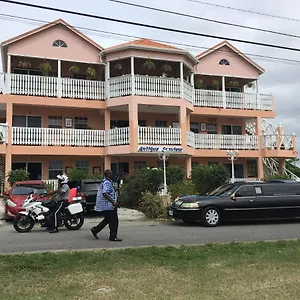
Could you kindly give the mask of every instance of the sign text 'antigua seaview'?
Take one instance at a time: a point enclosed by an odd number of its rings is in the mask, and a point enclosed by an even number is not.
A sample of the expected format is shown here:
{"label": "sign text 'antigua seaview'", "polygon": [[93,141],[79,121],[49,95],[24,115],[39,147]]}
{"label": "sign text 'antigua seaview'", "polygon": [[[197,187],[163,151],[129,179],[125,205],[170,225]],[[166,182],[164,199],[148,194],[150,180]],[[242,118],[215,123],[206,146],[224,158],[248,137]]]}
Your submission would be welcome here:
{"label": "sign text 'antigua seaview'", "polygon": [[170,152],[181,153],[183,152],[183,148],[181,147],[175,147],[157,146],[138,146],[138,152],[163,152],[161,151]]}

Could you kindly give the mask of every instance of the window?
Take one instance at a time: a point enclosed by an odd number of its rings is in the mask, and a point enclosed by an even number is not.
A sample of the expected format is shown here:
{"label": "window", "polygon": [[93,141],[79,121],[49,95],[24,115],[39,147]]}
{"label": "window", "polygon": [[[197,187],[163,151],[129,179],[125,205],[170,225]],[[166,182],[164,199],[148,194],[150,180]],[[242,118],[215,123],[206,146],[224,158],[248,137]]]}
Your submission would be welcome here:
{"label": "window", "polygon": [[134,161],[134,167],[135,171],[137,169],[141,169],[147,167],[146,162],[147,161]]}
{"label": "window", "polygon": [[236,125],[222,125],[222,134],[233,135],[242,135],[242,126]]}
{"label": "window", "polygon": [[193,169],[199,165],[199,163],[197,162],[192,162],[191,166],[192,168]]}
{"label": "window", "polygon": [[60,116],[49,116],[48,119],[48,128],[62,128],[62,117]]}
{"label": "window", "polygon": [[53,44],[54,47],[60,47],[67,48],[67,44],[65,42],[61,40],[56,40]]}
{"label": "window", "polygon": [[242,187],[236,192],[238,197],[247,197],[256,196],[256,192],[255,191],[254,186],[244,186]]}
{"label": "window", "polygon": [[207,124],[206,125],[207,134],[216,134],[218,133],[217,128],[217,124],[211,123]]}
{"label": "window", "polygon": [[199,133],[199,124],[194,122],[190,123],[190,131],[194,132],[195,133]]}
{"label": "window", "polygon": [[167,127],[167,121],[164,121],[159,120],[155,121],[155,127]]}
{"label": "window", "polygon": [[52,160],[50,161],[49,162],[49,175],[48,173],[49,179],[57,179],[56,176],[63,173],[63,161],[59,160]]}
{"label": "window", "polygon": [[230,65],[229,61],[226,59],[222,59],[219,61],[219,65],[228,65],[226,66]]}
{"label": "window", "polygon": [[42,118],[39,116],[13,116],[13,126],[18,127],[28,127],[41,128],[42,126]]}
{"label": "window", "polygon": [[80,161],[76,161],[76,168],[84,170],[86,170],[88,173],[89,169],[89,161],[87,160],[82,160]]}
{"label": "window", "polygon": [[251,177],[254,178],[258,177],[257,162],[256,160],[247,160],[247,167],[248,173],[248,177],[251,178]]}
{"label": "window", "polygon": [[138,125],[142,127],[146,127],[146,120],[138,120]]}
{"label": "window", "polygon": [[88,118],[84,117],[75,117],[75,129],[87,129],[88,127]]}

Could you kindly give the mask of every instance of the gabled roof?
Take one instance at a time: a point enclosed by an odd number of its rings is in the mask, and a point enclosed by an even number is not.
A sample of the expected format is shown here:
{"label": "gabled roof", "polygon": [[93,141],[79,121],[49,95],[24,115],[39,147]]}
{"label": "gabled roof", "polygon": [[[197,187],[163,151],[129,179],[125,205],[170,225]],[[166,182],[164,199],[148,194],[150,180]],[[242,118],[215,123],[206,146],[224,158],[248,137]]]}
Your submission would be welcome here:
{"label": "gabled roof", "polygon": [[245,60],[256,68],[260,73],[264,73],[265,70],[259,65],[254,62],[254,61],[244,54],[230,43],[226,40],[225,40],[220,43],[212,47],[198,55],[195,57],[199,60],[208,55],[216,51],[224,46],[226,46]]}
{"label": "gabled roof", "polygon": [[163,49],[168,49],[179,50],[183,50],[176,47],[169,45],[153,41],[145,38],[140,38],[142,39],[139,39],[121,44],[114,46],[106,48],[105,51],[108,50],[108,51],[113,49],[126,47],[127,46],[133,45],[150,48]]}
{"label": "gabled roof", "polygon": [[22,34],[10,39],[3,42],[1,44],[2,47],[6,46],[10,44],[18,41],[45,30],[57,25],[60,24],[66,27],[82,38],[84,39],[95,47],[99,49],[99,50],[103,50],[103,47],[102,47],[91,39],[69,24],[62,19],[59,19],[54,21],[36,28],[23,34]]}

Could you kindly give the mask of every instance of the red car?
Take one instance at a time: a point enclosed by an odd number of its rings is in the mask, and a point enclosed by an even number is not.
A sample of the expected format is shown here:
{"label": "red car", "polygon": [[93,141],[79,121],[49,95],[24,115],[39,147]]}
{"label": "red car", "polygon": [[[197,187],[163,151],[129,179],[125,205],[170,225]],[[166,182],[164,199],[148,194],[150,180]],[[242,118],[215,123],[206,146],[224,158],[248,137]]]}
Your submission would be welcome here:
{"label": "red car", "polygon": [[39,180],[37,181],[21,181],[14,183],[9,191],[2,193],[5,197],[5,219],[10,220],[14,218],[19,212],[24,210],[22,207],[23,204],[30,192],[34,192],[35,196],[37,196],[48,192],[45,183]]}

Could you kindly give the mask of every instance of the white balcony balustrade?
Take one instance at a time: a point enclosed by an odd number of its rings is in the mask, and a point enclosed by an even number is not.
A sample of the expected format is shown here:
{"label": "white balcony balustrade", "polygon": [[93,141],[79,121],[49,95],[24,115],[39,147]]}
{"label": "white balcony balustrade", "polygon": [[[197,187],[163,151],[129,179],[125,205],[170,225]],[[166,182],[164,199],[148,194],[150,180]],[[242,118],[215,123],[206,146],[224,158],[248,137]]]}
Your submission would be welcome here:
{"label": "white balcony balustrade", "polygon": [[116,128],[112,129],[106,131],[105,140],[105,145],[108,146],[114,146],[129,145],[130,143],[130,135],[129,137],[130,132],[129,127],[124,127],[120,128]]}
{"label": "white balcony balustrade", "polygon": [[139,127],[138,130],[138,143],[142,145],[181,145],[181,129],[179,128],[168,128],[148,127]]}
{"label": "white balcony balustrade", "polygon": [[92,130],[70,129],[39,128],[17,127],[12,127],[13,135],[12,145],[46,146],[68,146],[91,147],[101,147],[105,145],[105,130]]}
{"label": "white balcony balustrade", "polygon": [[278,149],[283,150],[291,150],[295,149],[294,141],[295,137],[294,135],[263,135],[262,138],[262,148],[265,149],[274,150]]}
{"label": "white balcony balustrade", "polygon": [[236,150],[259,150],[258,143],[258,136],[252,135],[229,135],[207,134],[194,134],[194,142],[192,139],[192,134],[188,132],[188,138],[189,146],[193,147],[197,149],[210,149],[227,150],[231,149]]}

